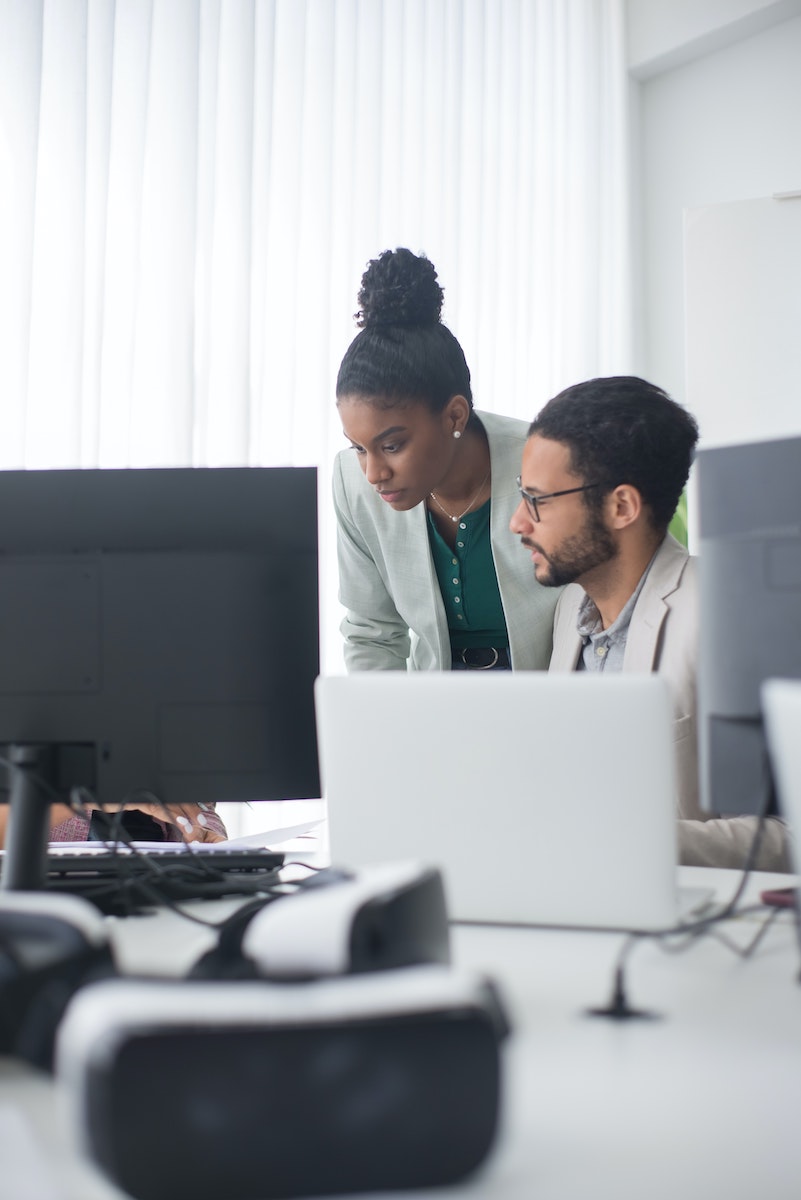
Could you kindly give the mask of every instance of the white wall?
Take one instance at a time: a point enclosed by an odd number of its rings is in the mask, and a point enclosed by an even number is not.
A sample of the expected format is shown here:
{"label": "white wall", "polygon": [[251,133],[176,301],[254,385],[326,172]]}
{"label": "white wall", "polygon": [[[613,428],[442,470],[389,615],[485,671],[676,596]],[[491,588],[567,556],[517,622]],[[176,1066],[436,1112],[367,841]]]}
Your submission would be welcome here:
{"label": "white wall", "polygon": [[801,195],[800,191],[779,198],[767,197],[688,209],[685,225],[686,399],[702,431],[702,447],[801,435]]}
{"label": "white wall", "polygon": [[742,40],[793,16],[801,15],[801,3],[797,0],[626,0],[626,26],[629,68],[637,79],[646,79]]}
{"label": "white wall", "polygon": [[683,224],[685,208],[759,197],[801,188],[801,14],[801,4],[745,0],[628,0],[629,63],[635,95],[634,188],[639,210],[637,294],[640,298],[635,369],[682,401],[686,400]]}

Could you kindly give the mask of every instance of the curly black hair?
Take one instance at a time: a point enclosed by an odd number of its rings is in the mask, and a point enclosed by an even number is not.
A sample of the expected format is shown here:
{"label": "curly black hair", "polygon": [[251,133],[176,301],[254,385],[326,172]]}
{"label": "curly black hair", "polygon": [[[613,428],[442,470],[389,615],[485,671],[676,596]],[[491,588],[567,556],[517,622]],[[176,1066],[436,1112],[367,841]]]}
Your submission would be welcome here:
{"label": "curly black hair", "polygon": [[344,355],[337,377],[336,390],[337,401],[346,396],[359,396],[383,407],[393,407],[399,403],[422,402],[435,412],[442,411],[453,395],[463,395],[473,407],[470,374],[461,345],[440,319],[444,293],[438,282],[436,269],[425,255],[417,255],[405,248],[385,251],[367,264],[358,294],[359,311],[354,316],[360,330]]}
{"label": "curly black hair", "polygon": [[583,493],[586,505],[599,509],[605,494],[624,483],[636,487],[650,511],[653,525],[660,532],[666,531],[675,511],[690,472],[699,431],[694,417],[660,388],[636,376],[599,377],[568,387],[550,400],[531,423],[528,436],[535,434],[568,446],[572,473],[585,481],[603,485]]}

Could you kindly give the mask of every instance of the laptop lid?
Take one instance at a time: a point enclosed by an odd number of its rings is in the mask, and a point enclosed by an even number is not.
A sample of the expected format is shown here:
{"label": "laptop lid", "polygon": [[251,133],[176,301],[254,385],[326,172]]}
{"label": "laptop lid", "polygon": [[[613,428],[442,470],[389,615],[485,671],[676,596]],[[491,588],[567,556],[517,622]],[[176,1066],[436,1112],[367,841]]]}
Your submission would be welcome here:
{"label": "laptop lid", "polygon": [[771,764],[779,809],[787,822],[792,836],[791,845],[797,871],[801,869],[799,850],[801,843],[801,681],[775,678],[764,682],[761,687],[761,699],[767,746]]}
{"label": "laptop lid", "polygon": [[442,868],[450,915],[454,920],[649,930],[672,926],[678,918],[673,715],[667,684],[656,675],[597,675],[526,672],[368,672],[318,678],[315,693],[323,793],[327,801],[331,859],[335,865],[354,867],[413,858]]}

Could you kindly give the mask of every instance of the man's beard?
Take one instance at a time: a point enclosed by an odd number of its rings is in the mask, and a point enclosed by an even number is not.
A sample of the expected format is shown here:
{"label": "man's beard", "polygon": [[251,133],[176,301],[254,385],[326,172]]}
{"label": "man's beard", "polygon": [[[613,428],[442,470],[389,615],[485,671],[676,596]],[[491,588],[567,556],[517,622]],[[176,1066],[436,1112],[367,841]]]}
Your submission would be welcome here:
{"label": "man's beard", "polygon": [[[616,543],[597,512],[591,511],[582,530],[564,541],[555,552],[546,555],[541,549],[546,564],[536,564],[535,577],[542,586],[556,587],[571,583],[614,558],[617,552]],[[540,549],[532,539],[532,545]]]}

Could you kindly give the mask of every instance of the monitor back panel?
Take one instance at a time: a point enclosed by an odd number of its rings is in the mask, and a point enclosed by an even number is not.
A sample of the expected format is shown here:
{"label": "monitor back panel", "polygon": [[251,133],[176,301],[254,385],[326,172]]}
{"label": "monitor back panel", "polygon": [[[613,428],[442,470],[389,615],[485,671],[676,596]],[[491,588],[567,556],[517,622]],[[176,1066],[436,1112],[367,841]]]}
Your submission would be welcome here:
{"label": "monitor back panel", "polygon": [[796,871],[801,870],[801,681],[775,678],[767,681],[762,685],[761,696],[766,738],[780,812],[789,825]]}
{"label": "monitor back panel", "polygon": [[665,683],[655,675],[597,676],[527,672],[428,673],[373,672],[317,679],[316,704],[322,785],[327,804],[332,862],[347,868],[410,858],[442,867],[451,916],[457,920],[604,928],[652,929],[670,926],[677,918],[675,791],[671,704]]}

